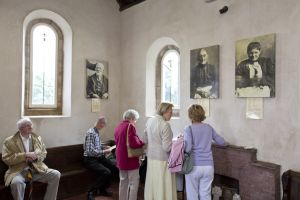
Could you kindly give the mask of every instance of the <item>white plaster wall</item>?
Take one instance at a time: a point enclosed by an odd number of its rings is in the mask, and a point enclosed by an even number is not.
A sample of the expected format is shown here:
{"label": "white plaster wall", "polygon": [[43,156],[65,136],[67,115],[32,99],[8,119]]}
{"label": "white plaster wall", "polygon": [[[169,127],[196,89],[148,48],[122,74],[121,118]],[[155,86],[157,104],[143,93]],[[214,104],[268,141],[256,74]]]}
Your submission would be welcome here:
{"label": "white plaster wall", "polygon": [[[65,145],[83,143],[86,130],[93,125],[95,120],[99,115],[103,115],[107,116],[109,122],[107,128],[103,130],[104,139],[113,138],[113,131],[116,124],[120,119],[119,110],[120,89],[119,85],[120,69],[120,14],[116,1],[108,0],[40,0],[0,0],[0,66],[1,70],[0,77],[0,125],[1,129],[0,134],[0,139],[1,147],[4,138],[16,132],[15,122],[21,117],[22,51],[22,27],[24,18],[32,11],[38,9],[46,9],[54,12],[65,18],[72,28],[73,35],[72,82],[71,95],[72,93],[71,117],[63,118],[54,118],[32,119],[35,126],[34,131],[41,135],[48,147]],[[101,101],[101,113],[91,113],[91,100],[85,99],[85,85],[86,83],[85,58],[105,60],[109,62],[109,84],[110,99]]]}
{"label": "white plaster wall", "polygon": [[[299,58],[300,40],[300,1],[296,0],[220,0],[208,3],[203,0],[148,0],[144,2],[126,10],[121,13],[121,28],[122,32],[121,57],[122,76],[121,85],[123,86],[121,92],[122,100],[120,104],[122,111],[130,107],[137,109],[141,115],[138,125],[138,131],[143,132],[147,118],[145,114],[146,66],[147,53],[152,44],[158,39],[164,37],[170,37],[178,43],[181,54],[181,88],[180,95],[181,108],[180,119],[175,119],[171,121],[174,134],[180,132],[189,122],[186,111],[188,106],[197,101],[189,99],[190,56],[190,49],[220,44],[220,99],[210,100],[210,115],[206,121],[210,124],[232,144],[242,146],[258,148],[258,160],[280,164],[282,168],[282,172],[287,169],[292,169],[300,171],[300,151],[299,94],[299,70],[300,62]],[[276,98],[270,98],[264,99],[264,116],[262,120],[250,120],[245,118],[246,104],[246,99],[234,97],[235,61],[235,40],[262,35],[276,32]],[[224,6],[227,1],[230,10],[223,15],[219,15],[219,9]]]}
{"label": "white plaster wall", "polygon": [[[102,59],[109,61],[110,99],[101,101],[102,114],[107,116],[109,121],[108,127],[104,131],[104,138],[112,138],[114,128],[120,119],[122,112],[130,107],[138,110],[142,116],[138,123],[138,131],[142,133],[147,118],[145,117],[146,59],[148,50],[157,39],[165,37],[172,38],[179,46],[181,53],[181,117],[171,121],[174,133],[180,132],[189,122],[186,111],[187,106],[197,101],[189,99],[189,50],[196,48],[218,44],[220,45],[220,89],[221,97],[210,102],[210,117],[206,120],[232,144],[257,148],[259,160],[280,164],[283,171],[290,168],[300,172],[300,165],[298,159],[300,155],[300,146],[298,142],[300,138],[299,111],[299,72],[300,20],[300,2],[296,0],[242,0],[226,0],[229,4],[229,11],[221,16],[218,11],[224,4],[225,0],[220,0],[210,3],[206,3],[202,0],[148,0],[124,11],[120,15],[116,1],[110,0],[63,0],[0,0],[0,95],[0,141],[2,146],[3,139],[16,131],[15,123],[21,116],[22,27],[23,21],[27,14],[36,9],[47,9],[57,13],[66,19],[73,29],[72,90],[72,112],[70,118],[32,119],[35,125],[35,131],[43,137],[48,147],[71,144],[82,143],[86,129],[90,127],[99,114],[91,113],[91,102],[85,98],[85,58]],[[245,118],[246,100],[234,97],[235,40],[261,35],[276,32],[276,99],[264,99],[264,120],[249,120]]]}

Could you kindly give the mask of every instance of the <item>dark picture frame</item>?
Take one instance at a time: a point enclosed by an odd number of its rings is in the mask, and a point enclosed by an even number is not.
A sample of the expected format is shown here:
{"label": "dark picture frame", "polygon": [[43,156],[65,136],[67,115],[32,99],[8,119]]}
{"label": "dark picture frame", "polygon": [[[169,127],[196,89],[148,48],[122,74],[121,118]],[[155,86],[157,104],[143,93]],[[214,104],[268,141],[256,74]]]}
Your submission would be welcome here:
{"label": "dark picture frame", "polygon": [[205,47],[191,50],[190,53],[190,99],[210,98],[209,99],[219,98],[219,45],[212,45],[214,46]]}
{"label": "dark picture frame", "polygon": [[275,97],[275,34],[270,34],[244,39],[236,41],[235,70],[235,93],[236,97]]}
{"label": "dark picture frame", "polygon": [[96,60],[86,59],[86,98],[91,98],[108,99],[109,93],[109,89],[108,68],[108,63],[109,62]]}

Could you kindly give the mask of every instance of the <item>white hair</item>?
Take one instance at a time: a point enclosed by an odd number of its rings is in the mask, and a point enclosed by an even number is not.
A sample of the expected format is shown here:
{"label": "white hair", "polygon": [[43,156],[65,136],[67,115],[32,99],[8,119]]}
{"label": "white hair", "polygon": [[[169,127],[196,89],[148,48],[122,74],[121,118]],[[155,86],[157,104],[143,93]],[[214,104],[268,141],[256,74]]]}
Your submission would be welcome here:
{"label": "white hair", "polygon": [[18,130],[19,130],[26,125],[29,124],[32,126],[33,125],[32,121],[28,118],[23,118],[17,121],[17,126]]}
{"label": "white hair", "polygon": [[128,109],[130,110],[125,111],[123,115],[123,119],[126,120],[135,120],[139,119],[139,114],[136,110],[132,109]]}
{"label": "white hair", "polygon": [[106,118],[104,116],[100,116],[97,120],[95,124],[95,126],[99,123],[106,124],[107,122]]}
{"label": "white hair", "polygon": [[103,63],[99,62],[97,62],[96,65],[97,68],[98,66],[104,70],[105,67]]}

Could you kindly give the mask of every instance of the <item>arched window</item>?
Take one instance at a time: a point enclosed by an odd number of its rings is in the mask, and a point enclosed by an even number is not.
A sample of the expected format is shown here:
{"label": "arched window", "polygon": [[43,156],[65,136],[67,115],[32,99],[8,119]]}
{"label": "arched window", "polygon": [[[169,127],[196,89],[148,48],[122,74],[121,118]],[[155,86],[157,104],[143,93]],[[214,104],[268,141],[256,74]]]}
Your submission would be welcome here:
{"label": "arched window", "polygon": [[178,96],[179,90],[178,85],[179,87],[179,72],[178,74],[179,68],[179,56],[178,52],[173,50],[168,50],[164,55],[161,62],[162,78],[162,91],[161,89],[162,97],[162,101],[166,101],[171,102],[173,103],[175,107],[179,107],[179,100]]}
{"label": "arched window", "polygon": [[33,11],[26,16],[23,23],[23,54],[22,73],[23,77],[22,86],[22,96],[21,115],[23,116],[38,117],[66,117],[71,116],[71,91],[72,57],[72,30],[70,25],[63,17],[52,11],[43,9],[39,9]]}
{"label": "arched window", "polygon": [[161,102],[170,102],[174,105],[173,114],[175,116],[179,116],[180,101],[179,78],[180,61],[179,50],[176,46],[172,45],[168,45],[162,49],[159,54],[157,62],[156,73],[156,106]]}
{"label": "arched window", "polygon": [[56,76],[57,66],[56,57],[58,49],[57,48],[57,35],[55,31],[47,24],[40,23],[33,27],[31,36],[32,40],[31,51],[31,66],[30,93],[30,97],[29,108],[39,107],[48,108],[53,108],[57,106],[57,74]]}
{"label": "arched window", "polygon": [[26,42],[25,47],[25,80],[24,115],[28,116],[43,115],[62,115],[62,96],[63,84],[63,35],[59,26],[53,21],[49,19],[35,19],[28,24],[25,37]]}

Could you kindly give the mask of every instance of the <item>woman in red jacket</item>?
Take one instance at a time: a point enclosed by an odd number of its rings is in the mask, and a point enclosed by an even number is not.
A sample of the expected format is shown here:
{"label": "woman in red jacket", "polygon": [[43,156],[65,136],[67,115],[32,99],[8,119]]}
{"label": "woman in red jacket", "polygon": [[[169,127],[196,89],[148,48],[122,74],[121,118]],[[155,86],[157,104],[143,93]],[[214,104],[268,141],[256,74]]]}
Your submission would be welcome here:
{"label": "woman in red jacket", "polygon": [[115,129],[116,154],[117,166],[119,169],[119,175],[120,179],[119,188],[119,200],[136,200],[138,191],[139,181],[139,168],[140,166],[139,161],[139,157],[133,157],[129,158],[127,152],[127,147],[126,143],[127,133],[128,131],[128,143],[131,148],[138,148],[143,147],[144,143],[138,136],[136,132],[135,124],[139,116],[138,112],[132,109],[128,109],[130,110],[125,111],[123,115],[123,119]]}

